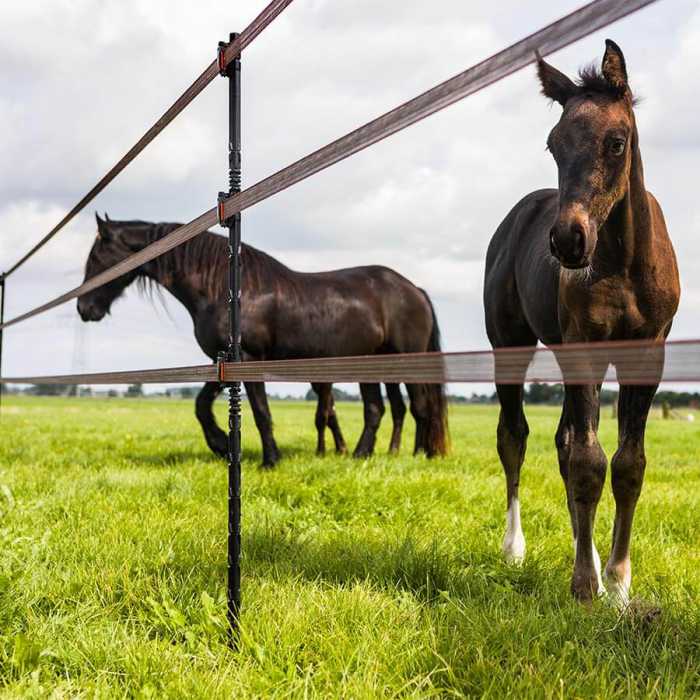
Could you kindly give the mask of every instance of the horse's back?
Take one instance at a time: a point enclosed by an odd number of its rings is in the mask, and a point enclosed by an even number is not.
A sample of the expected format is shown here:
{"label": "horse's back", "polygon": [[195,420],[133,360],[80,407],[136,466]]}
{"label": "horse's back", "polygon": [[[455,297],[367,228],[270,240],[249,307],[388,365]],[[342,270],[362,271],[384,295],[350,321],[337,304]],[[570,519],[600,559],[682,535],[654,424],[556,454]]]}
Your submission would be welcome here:
{"label": "horse's back", "polygon": [[484,285],[484,299],[487,333],[494,347],[534,344],[538,340],[548,343],[559,342],[560,336],[557,313],[559,265],[551,258],[549,247],[549,233],[556,215],[558,192],[554,189],[544,189],[530,193],[514,206],[496,230],[487,250]]}

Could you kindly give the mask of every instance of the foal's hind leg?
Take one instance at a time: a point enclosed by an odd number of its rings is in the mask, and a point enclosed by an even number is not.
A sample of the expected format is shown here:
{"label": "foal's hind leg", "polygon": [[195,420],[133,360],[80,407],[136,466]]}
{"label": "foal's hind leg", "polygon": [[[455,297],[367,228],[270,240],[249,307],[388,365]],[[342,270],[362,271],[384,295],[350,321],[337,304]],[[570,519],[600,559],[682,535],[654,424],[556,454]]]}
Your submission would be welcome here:
{"label": "foal's hind leg", "polygon": [[385,385],[390,404],[393,424],[389,450],[390,454],[395,454],[399,452],[403,426],[406,409],[399,384],[390,383]]}
{"label": "foal's hind leg", "polygon": [[519,492],[520,471],[524,460],[529,430],[522,406],[523,398],[523,385],[512,385],[496,384],[499,401],[501,406],[497,431],[497,449],[506,476],[507,494],[507,507],[506,528],[502,548],[504,556],[508,562],[519,563],[524,559],[526,547],[520,519]]}
{"label": "foal's hind leg", "polygon": [[376,440],[376,434],[385,410],[382,398],[379,384],[372,384],[360,383],[360,389],[364,404],[364,426],[362,434],[353,454],[354,457],[367,457],[373,453]]}
{"label": "foal's hind leg", "polygon": [[631,580],[630,544],[632,525],[635,509],[642,487],[646,463],[644,445],[645,431],[648,414],[657,386],[624,386],[620,387],[618,411],[618,420],[619,446],[611,462],[611,478],[616,507],[611,554],[605,568],[605,581],[607,589],[617,604],[623,607],[628,603]]}

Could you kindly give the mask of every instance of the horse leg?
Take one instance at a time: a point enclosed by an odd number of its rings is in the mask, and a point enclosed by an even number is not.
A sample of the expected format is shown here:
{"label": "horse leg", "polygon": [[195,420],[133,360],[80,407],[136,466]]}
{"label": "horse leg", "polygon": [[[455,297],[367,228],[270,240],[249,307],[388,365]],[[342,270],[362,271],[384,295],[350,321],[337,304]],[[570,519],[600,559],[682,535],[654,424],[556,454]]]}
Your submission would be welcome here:
{"label": "horse leg", "polygon": [[521,524],[519,500],[519,489],[520,473],[526,451],[529,428],[523,409],[523,385],[495,384],[501,408],[497,430],[497,450],[506,476],[507,499],[506,529],[502,545],[503,556],[510,563],[521,563],[525,558],[526,545]]}
{"label": "horse leg", "polygon": [[599,418],[599,386],[567,385],[565,392],[568,416],[571,428],[571,441],[569,451],[568,467],[566,472],[568,488],[572,505],[575,537],[575,559],[571,587],[573,595],[580,600],[588,601],[603,591],[598,558],[593,542],[595,516],[605,479],[607,460],[597,437]]}
{"label": "horse leg", "polygon": [[425,385],[413,384],[406,384],[406,388],[409,396],[410,406],[410,410],[416,424],[414,448],[414,455],[426,451],[428,411],[427,408],[427,398],[425,390]]}
{"label": "horse leg", "polygon": [[265,390],[265,386],[263,382],[246,382],[245,385],[246,394],[253,414],[256,425],[260,434],[262,443],[262,467],[272,467],[279,461],[280,455],[273,435],[272,426],[272,420]]}
{"label": "horse leg", "polygon": [[328,426],[334,439],[335,449],[336,454],[347,454],[347,447],[339,425],[335,409],[335,404],[332,389],[332,385],[329,385],[329,397],[327,419]]}
{"label": "horse leg", "polygon": [[375,383],[370,384],[360,383],[360,389],[364,405],[364,426],[363,431],[353,454],[354,457],[362,458],[370,456],[373,452],[376,440],[376,434],[385,410],[381,394],[380,385]]}
{"label": "horse leg", "polygon": [[226,457],[228,452],[228,440],[227,435],[218,425],[213,413],[212,407],[215,400],[221,392],[223,388],[218,382],[206,382],[198,394],[195,400],[195,413],[203,431],[206,442],[209,448],[217,455],[221,457]]}
{"label": "horse leg", "polygon": [[400,447],[403,425],[406,409],[399,384],[390,383],[385,385],[391,409],[392,421],[393,425],[389,449],[390,454],[398,454]]}
{"label": "horse leg", "polygon": [[[565,487],[568,509],[571,523],[575,557],[577,548],[577,537],[576,520],[574,512],[574,501],[571,489],[571,483],[569,479],[569,462],[571,458],[571,447],[573,432],[573,426],[571,425],[570,410],[567,410],[567,402],[565,398],[559,424],[555,437],[555,443],[557,450],[560,473]],[[597,574],[601,572],[601,559],[593,541],[592,544],[592,551],[594,567]],[[599,590],[602,582],[598,581]]]}
{"label": "horse leg", "polygon": [[325,455],[325,430],[328,423],[328,405],[331,392],[331,385],[326,383],[311,383],[312,388],[317,395],[317,404],[315,418],[315,424],[317,431],[317,443],[316,454],[320,456]]}
{"label": "horse leg", "polygon": [[632,525],[635,509],[642,487],[646,463],[644,441],[647,418],[657,386],[639,386],[621,385],[620,390],[618,412],[618,448],[611,461],[611,480],[616,506],[611,553],[605,568],[605,578],[606,588],[619,606],[624,607],[629,601],[629,592],[631,581],[630,545]]}

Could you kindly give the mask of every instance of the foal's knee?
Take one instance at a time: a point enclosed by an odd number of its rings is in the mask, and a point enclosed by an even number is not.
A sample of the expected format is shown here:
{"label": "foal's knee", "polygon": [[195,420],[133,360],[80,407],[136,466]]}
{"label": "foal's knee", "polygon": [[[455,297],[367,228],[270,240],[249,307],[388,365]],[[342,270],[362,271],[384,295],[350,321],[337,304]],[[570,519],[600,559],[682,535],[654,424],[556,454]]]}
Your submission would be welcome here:
{"label": "foal's knee", "polygon": [[500,418],[497,429],[497,449],[503,461],[509,464],[514,461],[520,462],[524,456],[524,452],[529,432],[529,427],[526,419],[523,413],[521,413],[510,420],[506,420],[502,414]]}
{"label": "foal's knee", "polygon": [[574,441],[571,447],[569,477],[575,502],[594,505],[598,503],[603,488],[607,466],[607,458],[597,439],[582,442]]}

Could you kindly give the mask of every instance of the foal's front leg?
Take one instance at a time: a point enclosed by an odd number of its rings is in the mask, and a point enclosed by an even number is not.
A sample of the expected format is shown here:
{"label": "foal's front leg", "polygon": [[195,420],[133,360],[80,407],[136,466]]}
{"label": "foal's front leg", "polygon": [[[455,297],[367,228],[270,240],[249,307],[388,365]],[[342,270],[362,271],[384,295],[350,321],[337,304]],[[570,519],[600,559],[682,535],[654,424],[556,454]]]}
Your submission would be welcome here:
{"label": "foal's front leg", "polygon": [[616,507],[611,554],[605,568],[605,580],[607,590],[621,608],[629,603],[629,592],[631,581],[630,545],[632,525],[635,509],[642,487],[646,462],[644,446],[645,429],[649,410],[658,385],[652,386],[621,386],[618,407],[618,448],[611,462],[611,478]]}
{"label": "foal's front leg", "polygon": [[575,540],[575,560],[571,586],[572,592],[576,598],[586,601],[603,592],[600,571],[600,562],[593,543],[593,533],[596,512],[604,484],[607,460],[597,437],[599,418],[599,388],[595,386],[566,386],[566,407],[570,430],[569,464],[566,474]]}

